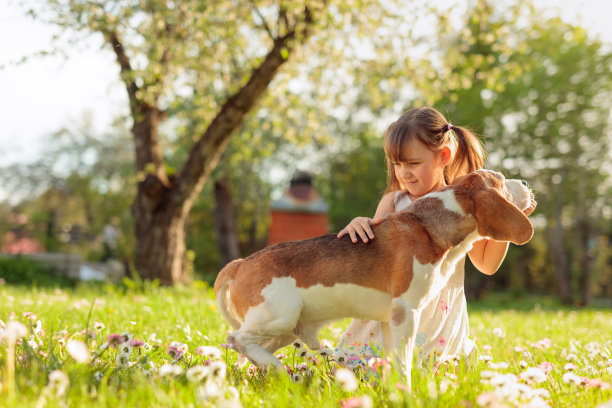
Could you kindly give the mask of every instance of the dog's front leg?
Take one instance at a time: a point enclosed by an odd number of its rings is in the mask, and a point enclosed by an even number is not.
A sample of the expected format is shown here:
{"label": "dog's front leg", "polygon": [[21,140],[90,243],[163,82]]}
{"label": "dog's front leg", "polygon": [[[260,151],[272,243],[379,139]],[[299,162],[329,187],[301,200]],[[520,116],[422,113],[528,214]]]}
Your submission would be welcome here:
{"label": "dog's front leg", "polygon": [[420,311],[404,299],[400,297],[392,300],[391,315],[389,324],[390,328],[391,346],[392,353],[395,355],[395,360],[399,363],[403,370],[406,378],[406,384],[411,390],[411,374],[413,363],[414,348],[420,317]]}

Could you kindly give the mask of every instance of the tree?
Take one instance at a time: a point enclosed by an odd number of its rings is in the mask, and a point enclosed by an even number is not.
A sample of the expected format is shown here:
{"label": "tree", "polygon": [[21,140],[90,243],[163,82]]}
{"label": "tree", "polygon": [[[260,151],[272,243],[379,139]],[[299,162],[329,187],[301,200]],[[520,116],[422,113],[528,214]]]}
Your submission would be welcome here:
{"label": "tree", "polygon": [[[137,271],[143,278],[159,279],[164,284],[173,284],[184,279],[184,225],[194,200],[209,177],[232,134],[238,129],[291,53],[307,40],[312,30],[318,28],[327,3],[322,1],[300,2],[262,3],[222,1],[207,3],[196,1],[170,2],[158,0],[125,2],[117,1],[101,3],[83,0],[70,2],[50,1],[49,6],[56,16],[55,22],[63,26],[102,34],[106,44],[114,53],[129,100],[138,184],[136,196],[132,206],[135,223]],[[160,125],[186,98],[181,92],[191,93],[190,101],[202,108],[201,122],[205,124],[199,132],[191,135],[194,143],[180,169],[170,172],[165,163]],[[238,70],[230,71],[228,61],[234,61]]]}

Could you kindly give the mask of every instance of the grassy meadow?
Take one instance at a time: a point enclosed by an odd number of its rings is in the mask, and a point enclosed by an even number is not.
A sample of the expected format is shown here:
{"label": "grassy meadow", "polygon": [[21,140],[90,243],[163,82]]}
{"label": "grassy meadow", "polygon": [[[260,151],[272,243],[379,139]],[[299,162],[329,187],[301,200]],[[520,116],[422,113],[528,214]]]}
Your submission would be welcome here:
{"label": "grassy meadow", "polygon": [[[229,328],[217,311],[212,289],[202,282],[187,288],[161,288],[153,284],[126,281],[121,285],[82,284],[74,288],[33,288],[0,284],[0,406],[40,407],[59,406],[263,407],[313,406],[322,407],[595,407],[612,400],[612,309],[570,309],[545,298],[506,299],[502,295],[491,301],[470,302],[469,308],[472,336],[479,348],[477,361],[467,367],[463,361],[449,360],[435,368],[414,370],[412,393],[403,383],[400,375],[383,359],[369,361],[369,367],[355,370],[345,368],[336,359],[340,353],[322,354],[289,346],[278,352],[292,376],[261,372],[223,345]],[[347,324],[347,319],[322,330],[321,338],[333,345]]]}

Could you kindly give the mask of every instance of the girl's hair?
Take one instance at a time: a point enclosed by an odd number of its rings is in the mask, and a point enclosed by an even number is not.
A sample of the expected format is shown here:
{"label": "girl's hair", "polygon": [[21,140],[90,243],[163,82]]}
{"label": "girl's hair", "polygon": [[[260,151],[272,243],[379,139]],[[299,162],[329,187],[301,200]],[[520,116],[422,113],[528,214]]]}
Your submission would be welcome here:
{"label": "girl's hair", "polygon": [[383,144],[387,163],[387,187],[385,193],[401,189],[395,174],[393,163],[405,161],[404,156],[405,149],[409,142],[416,139],[433,151],[437,151],[445,146],[449,146],[452,152],[452,160],[444,169],[445,182],[449,184],[456,178],[483,167],[485,156],[485,152],[479,139],[467,128],[451,125],[441,113],[432,107],[423,107],[410,109],[402,114],[399,119],[391,124],[386,131]]}

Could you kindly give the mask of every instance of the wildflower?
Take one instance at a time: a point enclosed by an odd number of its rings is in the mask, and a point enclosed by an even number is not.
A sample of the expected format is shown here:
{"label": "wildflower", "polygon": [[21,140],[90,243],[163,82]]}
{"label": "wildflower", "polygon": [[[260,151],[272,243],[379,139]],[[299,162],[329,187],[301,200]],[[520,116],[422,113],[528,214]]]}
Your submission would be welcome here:
{"label": "wildflower", "polygon": [[124,343],[120,346],[120,352],[125,354],[130,355],[132,351],[132,347],[128,342]]}
{"label": "wildflower", "polygon": [[186,377],[189,381],[197,383],[203,381],[207,376],[209,372],[209,368],[205,366],[200,365],[196,365],[188,369],[186,373]]}
{"label": "wildflower", "polygon": [[188,348],[188,345],[186,344],[180,344],[180,346],[178,348],[179,352],[183,353],[183,354],[187,352]]}
{"label": "wildflower", "polygon": [[553,367],[552,363],[548,362],[544,362],[537,366],[539,368],[544,371],[545,374],[549,374],[552,371]]}
{"label": "wildflower", "polygon": [[133,348],[139,348],[145,344],[143,341],[136,339],[131,339],[128,344]]}
{"label": "wildflower", "polygon": [[526,369],[528,367],[528,363],[523,360],[522,359],[519,363],[519,367],[522,369]]}
{"label": "wildflower", "polygon": [[531,347],[541,349],[547,349],[551,347],[552,343],[551,339],[545,338],[533,343],[531,343]]}
{"label": "wildflower", "polygon": [[179,366],[174,364],[173,365],[169,364],[165,364],[159,368],[159,374],[161,377],[170,376],[175,377],[180,375],[183,373],[183,369]]}
{"label": "wildflower", "polygon": [[368,394],[363,396],[349,398],[345,400],[340,400],[341,408],[370,408],[374,405],[371,398]]}
{"label": "wildflower", "polygon": [[220,380],[224,380],[226,376],[226,372],[227,368],[225,363],[220,361],[217,361],[213,362],[209,365],[210,379],[214,381]]}
{"label": "wildflower", "polygon": [[336,380],[344,391],[349,392],[355,391],[358,387],[358,383],[353,371],[345,368],[339,368],[335,373],[335,378]]}
{"label": "wildflower", "polygon": [[505,333],[503,329],[498,327],[497,327],[493,329],[493,333],[496,337],[500,338],[504,338],[505,337]]}
{"label": "wildflower", "polygon": [[575,374],[571,372],[566,372],[562,377],[563,382],[572,385],[581,385],[585,383],[585,381],[583,377],[578,376]]}
{"label": "wildflower", "polygon": [[5,341],[8,343],[13,343],[27,335],[27,330],[26,326],[19,322],[15,321],[9,321],[9,322],[4,329],[0,331],[0,341]]}
{"label": "wildflower", "polygon": [[116,358],[116,362],[120,367],[124,367],[128,365],[130,360],[130,355],[126,353],[119,353]]}
{"label": "wildflower", "polygon": [[490,363],[489,365],[490,369],[495,370],[503,370],[508,368],[509,366],[510,365],[506,362],[501,362],[497,363]]}
{"label": "wildflower", "polygon": [[372,369],[376,371],[379,368],[383,369],[386,368],[390,368],[390,362],[386,360],[381,358],[373,357],[375,358],[370,358],[368,361],[368,366]]}
{"label": "wildflower", "polygon": [[142,347],[143,351],[148,353],[149,352],[152,350],[152,346],[149,343],[145,342]]}
{"label": "wildflower", "polygon": [[202,402],[204,402],[220,397],[222,394],[222,390],[219,384],[213,381],[207,381],[203,386],[199,387],[196,391],[197,399]]}
{"label": "wildflower", "polygon": [[32,321],[32,322],[36,320],[37,318],[37,317],[34,313],[30,312],[24,312],[22,315],[22,317],[24,317]]}
{"label": "wildflower", "polygon": [[309,354],[307,349],[303,348],[299,349],[296,349],[298,357],[303,358],[307,356]]}
{"label": "wildflower", "polygon": [[276,358],[280,360],[285,359],[283,358],[287,358],[287,355],[283,353],[278,353],[280,354],[275,355],[275,359]]}
{"label": "wildflower", "polygon": [[65,373],[60,370],[55,370],[50,373],[48,378],[49,382],[47,387],[54,392],[56,396],[60,397],[64,395],[67,387],[69,384],[69,378]]}
{"label": "wildflower", "polygon": [[499,405],[499,397],[495,394],[491,392],[487,392],[480,394],[476,399],[476,404],[480,407],[495,407]]}
{"label": "wildflower", "polygon": [[315,361],[315,357],[313,353],[307,353],[305,357],[306,361],[307,362],[313,364]]}
{"label": "wildflower", "polygon": [[574,371],[578,368],[575,364],[571,363],[568,363],[564,365],[564,370],[569,372],[570,371]]}
{"label": "wildflower", "polygon": [[319,355],[326,358],[330,357],[333,355],[333,351],[330,348],[326,347],[322,347],[318,352]]}
{"label": "wildflower", "polygon": [[222,352],[217,347],[211,346],[199,346],[196,350],[196,354],[200,355],[207,358],[208,359],[222,359]]}
{"label": "wildflower", "polygon": [[94,326],[94,330],[99,331],[103,331],[101,330],[105,329],[105,325],[103,323],[99,322],[95,322],[93,328]]}
{"label": "wildflower", "polygon": [[587,379],[585,384],[586,388],[598,388],[604,390],[610,389],[610,384],[607,382],[603,381],[600,379]]}
{"label": "wildflower", "polygon": [[577,355],[572,353],[571,353],[566,356],[566,360],[570,362],[575,361],[578,359]]}
{"label": "wildflower", "polygon": [[534,382],[537,383],[543,383],[546,379],[546,375],[545,371],[540,368],[536,367],[530,367],[520,374],[519,373],[520,378],[530,383]]}
{"label": "wildflower", "polygon": [[306,363],[302,363],[300,364],[296,367],[297,369],[297,371],[304,371],[308,370],[308,364]]}
{"label": "wildflower", "polygon": [[94,378],[96,382],[100,382],[104,376],[103,372],[97,371],[94,374]]}
{"label": "wildflower", "polygon": [[439,345],[443,347],[447,342],[445,339],[441,338],[439,338],[437,342],[438,342]]}
{"label": "wildflower", "polygon": [[168,348],[166,351],[169,356],[174,359],[176,359],[177,358],[179,354],[179,350],[171,345]]}
{"label": "wildflower", "polygon": [[480,372],[480,377],[486,380],[486,379],[490,379],[494,377],[497,373],[493,371],[488,370],[484,370]]}
{"label": "wildflower", "polygon": [[66,349],[70,356],[80,363],[86,363],[91,360],[91,356],[89,352],[88,348],[86,344],[78,340],[70,339],[66,345]]}
{"label": "wildflower", "polygon": [[128,332],[124,332],[120,335],[124,338],[124,342],[128,342],[132,339],[132,335]]}
{"label": "wildflower", "polygon": [[292,344],[295,349],[300,350],[304,348],[305,346],[303,342],[297,339],[292,343]]}
{"label": "wildflower", "polygon": [[122,335],[118,334],[111,334],[107,336],[107,341],[110,346],[115,348],[119,345],[125,342],[125,338]]}
{"label": "wildflower", "polygon": [[489,363],[492,359],[493,358],[489,355],[481,355],[483,356],[479,356],[478,360],[483,362],[484,363]]}
{"label": "wildflower", "polygon": [[344,366],[347,362],[347,355],[345,351],[341,350],[337,350],[335,353],[334,358],[335,361],[339,364]]}
{"label": "wildflower", "polygon": [[42,333],[42,324],[41,320],[37,320],[33,328],[34,333],[37,334],[37,335]]}
{"label": "wildflower", "polygon": [[62,337],[57,340],[58,345],[63,346],[67,345],[66,344],[66,342],[65,338]]}

